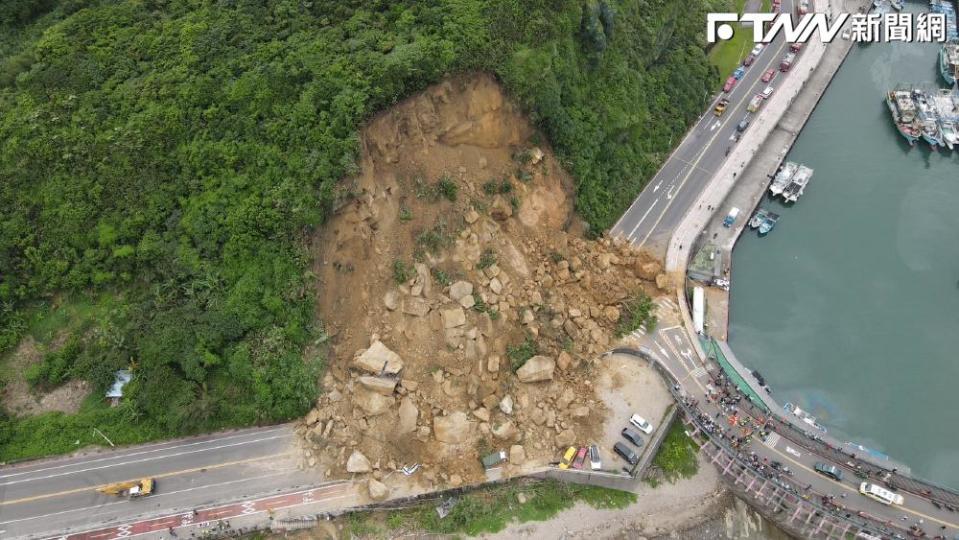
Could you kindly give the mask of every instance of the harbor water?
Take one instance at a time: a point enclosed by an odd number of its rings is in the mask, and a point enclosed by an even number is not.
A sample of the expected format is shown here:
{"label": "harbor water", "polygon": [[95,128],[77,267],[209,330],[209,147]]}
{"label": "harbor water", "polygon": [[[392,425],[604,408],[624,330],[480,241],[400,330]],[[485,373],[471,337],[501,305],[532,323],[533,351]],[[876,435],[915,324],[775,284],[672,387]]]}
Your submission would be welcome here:
{"label": "harbor water", "polygon": [[782,216],[774,232],[762,239],[747,229],[733,254],[729,341],[739,360],[762,373],[779,403],[793,402],[813,414],[840,440],[854,441],[887,454],[909,465],[916,475],[959,489],[959,150],[935,152],[923,140],[910,147],[894,127],[884,100],[885,92],[903,82],[943,85],[938,72],[938,44],[877,43],[853,48],[786,159],[812,166],[816,172],[799,203],[786,207],[765,197],[762,206]]}

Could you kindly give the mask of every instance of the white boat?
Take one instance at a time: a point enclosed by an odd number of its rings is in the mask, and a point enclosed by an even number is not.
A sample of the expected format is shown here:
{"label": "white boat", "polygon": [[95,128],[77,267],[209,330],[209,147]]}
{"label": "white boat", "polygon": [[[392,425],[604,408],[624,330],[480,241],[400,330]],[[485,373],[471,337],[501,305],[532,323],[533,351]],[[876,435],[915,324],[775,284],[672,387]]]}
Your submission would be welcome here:
{"label": "white boat", "polygon": [[789,183],[799,166],[797,163],[791,162],[786,162],[776,175],[769,189],[770,193],[774,196],[780,195]]}
{"label": "white boat", "polygon": [[804,190],[813,174],[814,170],[801,164],[789,183],[783,191],[782,195],[787,202],[796,202],[800,196],[804,193]]}

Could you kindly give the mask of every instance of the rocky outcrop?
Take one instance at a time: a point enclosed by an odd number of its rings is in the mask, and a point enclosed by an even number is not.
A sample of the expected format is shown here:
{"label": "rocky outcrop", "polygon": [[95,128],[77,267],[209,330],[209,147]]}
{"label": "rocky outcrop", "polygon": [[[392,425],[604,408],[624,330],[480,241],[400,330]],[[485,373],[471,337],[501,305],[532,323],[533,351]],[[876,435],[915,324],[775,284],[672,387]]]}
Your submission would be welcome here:
{"label": "rocky outcrop", "polygon": [[346,469],[348,473],[355,473],[357,474],[368,473],[372,471],[372,466],[368,458],[364,454],[357,450],[354,450],[347,460]]}
{"label": "rocky outcrop", "polygon": [[405,435],[415,431],[417,420],[419,415],[419,411],[411,398],[407,396],[402,399],[398,412],[399,417],[395,429],[396,435]]}
{"label": "rocky outcrop", "polygon": [[367,488],[370,499],[377,501],[385,500],[389,495],[389,488],[384,484],[370,477],[367,484]]}

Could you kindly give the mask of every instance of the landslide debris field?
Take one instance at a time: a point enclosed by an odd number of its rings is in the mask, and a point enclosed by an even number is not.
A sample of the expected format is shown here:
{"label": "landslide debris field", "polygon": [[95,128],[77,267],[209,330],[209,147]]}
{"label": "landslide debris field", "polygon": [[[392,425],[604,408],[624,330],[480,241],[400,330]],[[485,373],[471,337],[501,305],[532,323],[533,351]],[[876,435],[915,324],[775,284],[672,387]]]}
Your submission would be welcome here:
{"label": "landslide debris field", "polygon": [[371,472],[370,495],[378,499],[388,494],[379,479],[401,467],[419,463],[423,467],[412,479],[425,487],[450,486],[483,480],[482,453],[504,449],[509,455],[507,474],[557,461],[562,448],[599,437],[606,409],[592,387],[601,365],[594,361],[633,320],[636,302],[654,289],[660,265],[607,240],[585,241],[573,211],[570,177],[494,80],[483,74],[446,79],[373,118],[362,132],[360,171],[345,182],[352,195],[315,239],[318,314],[331,337],[328,371],[318,403],[298,427],[304,467],[319,467],[335,478]]}

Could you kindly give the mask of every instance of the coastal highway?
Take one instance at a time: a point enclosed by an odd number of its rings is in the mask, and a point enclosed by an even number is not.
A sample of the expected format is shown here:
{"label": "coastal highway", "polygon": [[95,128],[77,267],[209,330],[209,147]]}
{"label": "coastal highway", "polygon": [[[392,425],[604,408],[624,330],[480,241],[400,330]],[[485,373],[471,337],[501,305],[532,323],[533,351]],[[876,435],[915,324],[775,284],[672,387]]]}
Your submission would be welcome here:
{"label": "coastal highway", "polygon": [[[781,60],[789,50],[784,38],[781,34],[772,42],[766,45],[759,56],[729,94],[724,93],[715,97],[702,117],[693,127],[624,214],[610,230],[610,236],[628,238],[635,246],[646,249],[653,255],[664,256],[669,238],[726,157],[726,150],[735,146],[736,125],[748,114],[747,108],[750,99],[769,85],[776,88],[781,80],[790,74],[778,71]],[[723,96],[731,101],[722,117],[716,117],[712,112],[715,105]],[[776,76],[768,85],[760,80],[766,69],[776,69]],[[783,13],[792,12],[794,1],[783,0]],[[752,33],[752,27],[739,30]],[[723,80],[732,73],[722,73]],[[746,45],[751,48],[751,38]]]}
{"label": "coastal highway", "polygon": [[[313,471],[302,471],[297,468],[292,426],[284,425],[227,432],[115,450],[107,450],[76,457],[35,461],[0,469],[0,538],[39,537],[89,529],[102,524],[121,523],[157,515],[191,511],[213,504],[259,495],[290,491],[303,486],[315,486],[323,482],[321,475]],[[104,484],[144,477],[156,478],[156,492],[151,496],[131,500],[99,494],[95,488]]]}
{"label": "coastal highway", "polygon": [[[790,468],[795,474],[785,479],[798,486],[812,486],[804,492],[817,502],[822,495],[833,495],[833,502],[846,508],[842,513],[862,512],[887,523],[890,536],[897,533],[908,539],[908,527],[919,526],[932,538],[940,535],[950,539],[959,535],[959,513],[936,507],[926,498],[904,491],[899,492],[905,499],[903,506],[888,506],[859,494],[858,487],[861,481],[848,464],[832,462],[817,455],[809,449],[791,440],[786,434],[787,427],[774,428],[765,441],[757,437],[741,450],[746,455],[754,451],[760,460],[777,461]],[[653,332],[637,331],[633,336],[642,345],[652,350],[655,359],[677,379],[686,394],[699,401],[699,409],[711,416],[720,427],[729,428],[728,411],[722,411],[716,403],[706,400],[706,390],[714,386],[709,373],[696,354],[686,332],[680,325],[680,319],[677,315],[675,300],[668,298],[659,298],[657,312],[663,315],[662,327]],[[831,462],[843,471],[842,481],[838,482],[816,473],[813,468],[816,462]],[[880,479],[872,478],[868,481],[884,485]]]}

